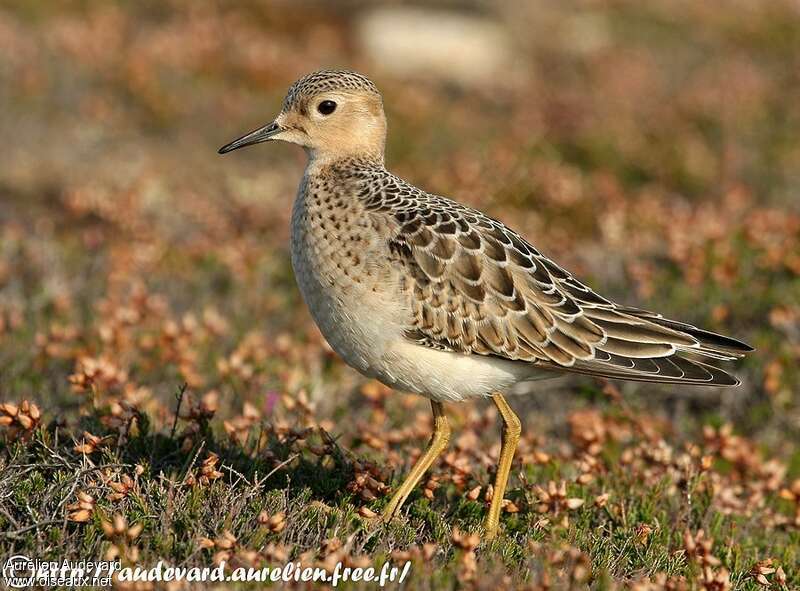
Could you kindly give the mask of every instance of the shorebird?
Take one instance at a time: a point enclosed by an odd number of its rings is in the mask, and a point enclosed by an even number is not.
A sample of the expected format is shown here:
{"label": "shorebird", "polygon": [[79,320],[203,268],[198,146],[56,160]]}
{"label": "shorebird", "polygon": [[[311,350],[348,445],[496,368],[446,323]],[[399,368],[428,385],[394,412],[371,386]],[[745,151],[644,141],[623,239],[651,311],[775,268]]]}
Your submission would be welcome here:
{"label": "shorebird", "polygon": [[430,399],[435,426],[430,443],[386,506],[382,518],[389,521],[448,443],[450,431],[443,403],[490,396],[502,417],[502,444],[484,534],[488,540],[497,535],[502,501],[522,425],[502,394],[515,384],[568,372],[618,379],[691,385],[734,386],[739,380],[708,362],[737,359],[753,349],[745,343],[602,297],[542,253],[518,233],[482,212],[416,187],[389,172],[383,163],[387,127],[381,95],[372,81],[356,72],[328,70],[306,75],[291,86],[276,119],[220,148],[220,154],[262,142],[279,140],[301,145],[309,157],[294,203],[291,221],[291,259],[298,286],[317,325],[333,349],[354,369],[393,388],[423,395]]}

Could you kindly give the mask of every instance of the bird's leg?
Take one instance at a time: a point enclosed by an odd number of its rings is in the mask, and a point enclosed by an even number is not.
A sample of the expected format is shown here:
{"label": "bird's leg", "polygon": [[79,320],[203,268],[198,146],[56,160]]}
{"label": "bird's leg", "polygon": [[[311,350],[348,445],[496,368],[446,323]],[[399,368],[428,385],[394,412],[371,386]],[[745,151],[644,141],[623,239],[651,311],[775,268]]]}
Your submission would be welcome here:
{"label": "bird's leg", "polygon": [[493,395],[493,400],[503,420],[502,441],[491,503],[485,524],[485,539],[490,540],[494,538],[498,532],[500,514],[513,458],[521,432],[521,422],[500,393]]}
{"label": "bird's leg", "polygon": [[434,430],[428,448],[415,464],[384,510],[382,517],[384,521],[389,521],[404,502],[423,475],[446,447],[450,438],[450,429],[442,403],[431,401],[434,420]]}

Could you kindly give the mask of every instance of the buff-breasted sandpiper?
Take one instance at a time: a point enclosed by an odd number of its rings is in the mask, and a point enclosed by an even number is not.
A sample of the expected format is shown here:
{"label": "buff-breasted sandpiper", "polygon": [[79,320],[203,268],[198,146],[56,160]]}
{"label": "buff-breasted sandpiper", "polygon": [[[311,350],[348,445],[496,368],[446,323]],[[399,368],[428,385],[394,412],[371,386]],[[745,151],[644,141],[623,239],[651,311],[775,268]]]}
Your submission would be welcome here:
{"label": "buff-breasted sandpiper", "polygon": [[517,383],[569,372],[629,380],[698,385],[733,386],[739,381],[708,362],[736,359],[753,349],[742,342],[649,312],[612,302],[594,292],[508,227],[476,210],[415,187],[389,172],[383,163],[387,124],[379,91],[369,79],[355,72],[328,70],[306,75],[291,86],[276,120],[220,148],[221,153],[273,139],[302,145],[309,158],[294,204],[291,225],[291,258],[298,285],[317,325],[334,350],[353,368],[391,387],[429,397],[434,417],[434,432],[428,448],[391,499],[382,517],[390,519],[449,441],[450,431],[442,403],[484,396],[492,398],[503,420],[501,449],[484,536],[495,537],[511,463],[520,432],[520,422],[501,394]]}

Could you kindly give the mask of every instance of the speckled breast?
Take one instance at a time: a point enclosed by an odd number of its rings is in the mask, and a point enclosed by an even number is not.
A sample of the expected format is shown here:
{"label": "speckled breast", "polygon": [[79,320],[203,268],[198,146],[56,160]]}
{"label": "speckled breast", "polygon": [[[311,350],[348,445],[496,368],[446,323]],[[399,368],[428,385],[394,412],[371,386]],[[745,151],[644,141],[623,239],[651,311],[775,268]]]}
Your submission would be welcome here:
{"label": "speckled breast", "polygon": [[383,245],[371,225],[370,217],[354,194],[349,192],[347,186],[336,186],[327,179],[304,178],[293,208],[291,227],[291,247],[292,263],[299,288],[315,321],[332,348],[349,364],[366,375],[374,377],[380,373],[381,356],[388,342],[400,334],[403,311],[398,303],[392,274]]}

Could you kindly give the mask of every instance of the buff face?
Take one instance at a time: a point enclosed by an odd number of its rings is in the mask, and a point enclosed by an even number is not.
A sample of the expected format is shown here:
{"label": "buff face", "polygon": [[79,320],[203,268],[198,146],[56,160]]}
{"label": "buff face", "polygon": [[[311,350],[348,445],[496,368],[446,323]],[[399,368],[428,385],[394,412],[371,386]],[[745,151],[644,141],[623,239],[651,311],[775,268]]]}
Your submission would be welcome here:
{"label": "buff face", "polygon": [[374,84],[363,76],[354,73],[333,71],[316,73],[299,80],[289,89],[280,112],[273,121],[241,137],[220,149],[220,153],[226,153],[239,148],[271,140],[279,140],[301,145],[318,161],[330,161],[349,155],[368,155],[382,158],[386,135],[386,122],[380,94]]}

